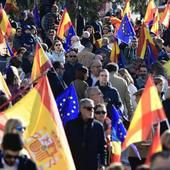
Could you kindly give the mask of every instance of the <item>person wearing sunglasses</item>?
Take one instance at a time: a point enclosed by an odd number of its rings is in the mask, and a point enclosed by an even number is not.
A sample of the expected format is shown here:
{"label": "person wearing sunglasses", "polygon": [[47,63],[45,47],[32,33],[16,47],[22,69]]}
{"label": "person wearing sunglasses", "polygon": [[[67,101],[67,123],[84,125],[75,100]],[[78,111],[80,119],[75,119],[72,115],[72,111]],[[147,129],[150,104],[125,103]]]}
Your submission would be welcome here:
{"label": "person wearing sunglasses", "polygon": [[95,119],[102,123],[102,124],[104,128],[105,135],[107,143],[107,162],[109,166],[110,162],[111,158],[110,159],[111,153],[111,125],[112,127],[111,121],[107,116],[107,111],[106,107],[104,103],[100,103],[96,105],[94,109],[94,115]]}
{"label": "person wearing sunglasses", "polygon": [[5,134],[2,140],[0,156],[0,169],[9,170],[37,170],[37,166],[36,165],[32,160],[28,158],[24,155],[21,155],[20,152],[23,148],[24,145],[22,140],[19,134],[16,134],[8,133],[6,134]]}
{"label": "person wearing sunglasses", "polygon": [[61,42],[62,41],[56,40],[55,40],[53,45],[51,49],[51,57],[50,55],[51,58],[50,59],[52,63],[56,61],[58,61],[64,64],[65,64],[65,51]]}
{"label": "person wearing sunglasses", "polygon": [[73,157],[75,163],[76,169],[81,170],[104,170],[104,166],[106,165],[106,161],[105,148],[106,143],[104,135],[104,130],[102,124],[98,122],[98,121],[94,119],[94,103],[91,99],[85,98],[81,99],[79,103],[79,107],[80,113],[78,118],[68,122],[65,127],[65,130],[68,141]]}

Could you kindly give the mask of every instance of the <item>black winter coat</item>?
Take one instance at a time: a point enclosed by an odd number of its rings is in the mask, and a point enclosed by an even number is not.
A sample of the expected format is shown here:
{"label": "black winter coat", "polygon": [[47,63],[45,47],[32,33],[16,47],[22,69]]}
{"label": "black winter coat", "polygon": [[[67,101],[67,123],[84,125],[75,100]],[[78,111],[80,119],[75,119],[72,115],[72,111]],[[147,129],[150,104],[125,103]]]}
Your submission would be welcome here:
{"label": "black winter coat", "polygon": [[77,170],[97,170],[98,165],[99,161],[102,165],[105,165],[105,143],[106,145],[104,134],[103,126],[97,121],[91,118],[88,122],[84,122],[80,116],[79,118],[78,118],[67,123],[65,129],[66,135],[68,140],[75,164]]}

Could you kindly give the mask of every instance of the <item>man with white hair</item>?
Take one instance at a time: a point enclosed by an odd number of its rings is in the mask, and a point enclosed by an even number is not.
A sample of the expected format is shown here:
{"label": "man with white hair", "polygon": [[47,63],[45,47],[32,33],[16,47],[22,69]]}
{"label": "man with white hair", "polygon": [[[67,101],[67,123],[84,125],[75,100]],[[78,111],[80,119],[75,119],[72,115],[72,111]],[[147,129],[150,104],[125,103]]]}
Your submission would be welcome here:
{"label": "man with white hair", "polygon": [[78,49],[78,53],[82,51],[85,47],[81,44],[80,39],[79,37],[75,35],[76,36],[72,36],[71,41],[71,48],[74,49],[72,48],[76,49],[74,48]]}

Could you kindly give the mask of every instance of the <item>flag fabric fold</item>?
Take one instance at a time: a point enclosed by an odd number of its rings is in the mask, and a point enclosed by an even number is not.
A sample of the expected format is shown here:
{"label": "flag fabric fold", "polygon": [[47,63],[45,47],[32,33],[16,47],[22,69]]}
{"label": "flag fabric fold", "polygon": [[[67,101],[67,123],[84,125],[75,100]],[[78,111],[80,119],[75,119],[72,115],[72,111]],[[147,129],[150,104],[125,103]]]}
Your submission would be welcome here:
{"label": "flag fabric fold", "polygon": [[158,8],[156,8],[156,10],[153,21],[153,24],[151,28],[151,32],[152,32],[156,35],[158,36],[159,34],[159,17]]}
{"label": "flag fabric fold", "polygon": [[129,19],[131,16],[130,4],[130,0],[126,0],[124,9],[123,10],[123,18],[126,13]]}
{"label": "flag fabric fold", "polygon": [[126,130],[122,122],[121,117],[121,113],[118,113],[121,111],[117,110],[113,105],[112,110],[112,127],[111,136],[112,152],[111,161],[114,162],[119,162],[121,157],[121,144],[124,140],[126,135]]}
{"label": "flag fabric fold", "polygon": [[71,37],[75,35],[76,35],[73,25],[71,25],[67,33],[65,42],[64,47],[65,51],[68,51],[70,49],[71,45]]}
{"label": "flag fabric fold", "polygon": [[154,0],[149,0],[147,7],[147,8],[144,19],[144,23],[148,25],[149,23],[149,22],[153,21],[155,12],[156,10],[156,6]]}
{"label": "flag fabric fold", "polygon": [[170,3],[167,3],[166,7],[164,11],[160,20],[160,23],[166,27],[167,29],[169,27],[170,17]]}
{"label": "flag fabric fold", "polygon": [[137,106],[136,111],[135,109],[134,115],[131,121],[131,123],[127,132],[127,134],[125,140],[123,144],[123,149],[127,148],[130,144],[143,141],[146,141],[151,133],[152,125],[159,122],[166,120],[166,117],[164,112],[163,107],[158,94],[156,86],[154,84],[151,76],[149,76],[145,86],[145,88]]}
{"label": "flag fabric fold", "polygon": [[36,163],[39,169],[54,170],[59,169],[66,170],[70,169],[75,170],[75,168],[69,147],[65,134],[63,126],[60,117],[55,100],[52,94],[48,80],[46,76],[43,76],[38,82],[34,88],[28,93],[18,102],[11,108],[0,114],[1,120],[1,124],[5,117],[8,118],[17,118],[21,120],[26,127],[27,125],[26,131],[24,135],[26,149],[28,150],[31,157]]}
{"label": "flag fabric fold", "polygon": [[119,56],[120,54],[120,50],[117,40],[115,39],[113,43],[112,49],[110,57],[110,61],[116,63],[118,63]]}
{"label": "flag fabric fold", "polygon": [[63,40],[65,36],[65,34],[69,29],[72,25],[72,23],[66,8],[65,7],[63,14],[62,13],[62,18],[61,19],[57,30],[57,34],[58,38],[62,39]]}
{"label": "flag fabric fold", "polygon": [[162,146],[160,136],[160,127],[158,124],[158,128],[157,126],[153,139],[152,144],[149,150],[145,163],[146,164],[150,165],[150,160],[153,154],[157,153],[158,152],[162,151]]}
{"label": "flag fabric fold", "polygon": [[31,76],[31,80],[33,81],[35,80],[43,74],[41,73],[43,73],[48,70],[48,69],[52,67],[52,65],[48,57],[39,43],[38,44],[37,42],[36,47],[34,58],[32,70]]}
{"label": "flag fabric fold", "polygon": [[123,18],[120,26],[119,29],[116,34],[116,38],[117,38],[123,42],[127,44],[130,44],[132,40],[136,35],[136,34],[132,25],[127,16],[127,14],[125,14],[124,18]]}
{"label": "flag fabric fold", "polygon": [[33,11],[34,19],[34,23],[39,29],[41,26],[41,22],[39,13],[37,4],[35,2]]}
{"label": "flag fabric fold", "polygon": [[12,27],[8,19],[6,12],[5,13],[4,8],[3,10],[1,5],[0,7],[0,30],[1,28],[3,35],[6,37],[4,38],[8,38],[10,36],[12,29]]}
{"label": "flag fabric fold", "polygon": [[74,119],[78,117],[79,111],[78,99],[76,93],[75,89],[73,85],[71,85],[63,91],[57,98],[56,101],[59,111],[61,119],[63,123],[63,125],[66,125],[67,122]]}
{"label": "flag fabric fold", "polygon": [[141,28],[139,40],[138,38],[137,56],[143,58],[143,60],[147,49],[147,44],[149,43],[152,50],[153,54],[156,60],[158,56],[158,52],[155,46],[155,43],[154,43],[149,31],[148,27],[143,23]]}

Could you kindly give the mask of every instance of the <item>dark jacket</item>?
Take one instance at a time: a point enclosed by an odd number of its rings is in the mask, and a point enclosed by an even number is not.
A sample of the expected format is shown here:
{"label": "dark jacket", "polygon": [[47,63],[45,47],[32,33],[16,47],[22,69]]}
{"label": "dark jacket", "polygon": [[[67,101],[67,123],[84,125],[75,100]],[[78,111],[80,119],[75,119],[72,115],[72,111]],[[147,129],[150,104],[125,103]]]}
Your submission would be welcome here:
{"label": "dark jacket", "polygon": [[67,85],[70,85],[71,82],[75,80],[75,73],[76,69],[82,66],[82,64],[81,64],[77,62],[78,63],[76,63],[73,65],[69,63],[66,63],[65,66],[65,71],[63,77],[63,78]]}
{"label": "dark jacket", "polygon": [[119,94],[116,88],[112,87],[110,83],[107,84],[107,86],[100,86],[99,81],[97,81],[96,86],[98,86],[101,91],[102,92],[104,96],[104,100],[107,104],[108,117],[111,119],[112,119],[111,112],[112,114],[112,106],[113,104],[116,108],[120,108],[122,104],[122,102]]}
{"label": "dark jacket", "polygon": [[[19,155],[18,161],[19,159],[19,162],[17,170],[37,170],[37,166],[36,165],[32,160],[28,158],[24,155],[20,156]],[[0,152],[0,169],[4,167],[2,159],[2,152]]]}
{"label": "dark jacket", "polygon": [[60,79],[59,78],[54,71],[50,70],[49,70],[47,74],[50,86],[51,86],[51,89],[53,93],[55,100],[59,94],[67,87],[64,81]]}
{"label": "dark jacket", "polygon": [[65,129],[66,135],[68,140],[75,164],[77,170],[97,170],[99,159],[101,163],[101,164],[105,166],[105,143],[106,145],[104,134],[103,126],[97,121],[91,118],[88,122],[84,122],[81,117],[78,118],[73,120],[67,123]]}
{"label": "dark jacket", "polygon": [[[165,99],[167,100],[162,101],[163,106],[167,119],[170,125],[170,99]],[[161,122],[161,129],[160,127],[161,131],[161,134],[166,130],[168,129],[167,125],[165,121]]]}

